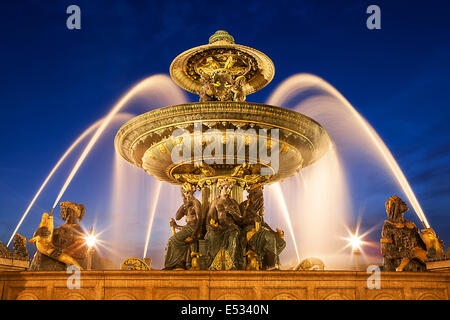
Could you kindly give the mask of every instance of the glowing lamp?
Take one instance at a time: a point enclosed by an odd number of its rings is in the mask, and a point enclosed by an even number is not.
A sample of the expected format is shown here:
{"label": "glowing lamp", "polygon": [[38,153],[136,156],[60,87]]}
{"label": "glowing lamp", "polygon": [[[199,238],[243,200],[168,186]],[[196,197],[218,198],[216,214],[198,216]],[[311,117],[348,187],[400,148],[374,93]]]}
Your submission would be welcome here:
{"label": "glowing lamp", "polygon": [[87,244],[89,248],[94,247],[96,243],[96,237],[92,234],[91,234],[86,237],[86,244]]}
{"label": "glowing lamp", "polygon": [[361,238],[356,235],[352,235],[349,241],[352,247],[353,251],[359,251],[362,243]]}

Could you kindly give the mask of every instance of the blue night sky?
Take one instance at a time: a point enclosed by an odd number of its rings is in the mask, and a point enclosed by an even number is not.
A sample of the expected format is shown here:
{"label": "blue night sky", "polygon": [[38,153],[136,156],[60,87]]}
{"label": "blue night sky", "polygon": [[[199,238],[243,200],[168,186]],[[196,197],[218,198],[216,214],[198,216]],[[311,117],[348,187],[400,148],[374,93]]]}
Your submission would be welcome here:
{"label": "blue night sky", "polygon": [[[450,204],[450,129],[449,125],[450,41],[449,1],[321,1],[154,1],[90,1],[72,0],[44,1],[2,0],[0,6],[0,104],[2,115],[0,130],[1,155],[0,162],[0,241],[6,243],[25,208],[52,167],[70,144],[89,125],[106,114],[118,99],[137,82],[153,74],[168,73],[170,63],[179,53],[197,45],[206,44],[210,35],[220,29],[226,30],[235,37],[236,42],[261,50],[273,60],[276,68],[275,78],[266,88],[248,97],[248,101],[264,103],[272,91],[287,77],[300,72],[312,73],[323,78],[337,88],[374,127],[390,149],[409,181],[430,222],[442,240],[450,244],[450,220],[447,215]],[[72,183],[64,199],[87,204],[87,216],[101,220],[102,204],[91,199],[109,196],[97,182],[109,183],[110,165],[111,159],[97,151],[92,154]],[[71,167],[69,163],[64,166],[39,199],[19,232],[29,238],[36,227],[42,212],[50,208]],[[71,3],[80,6],[82,15],[81,30],[67,30],[66,25],[66,9]],[[366,25],[366,7],[377,3],[381,8],[381,30],[367,30]],[[365,218],[366,223],[385,220],[383,197],[378,208]],[[104,149],[113,154],[114,131],[102,140]],[[191,102],[196,98],[189,94]],[[378,230],[373,238],[378,239]]]}

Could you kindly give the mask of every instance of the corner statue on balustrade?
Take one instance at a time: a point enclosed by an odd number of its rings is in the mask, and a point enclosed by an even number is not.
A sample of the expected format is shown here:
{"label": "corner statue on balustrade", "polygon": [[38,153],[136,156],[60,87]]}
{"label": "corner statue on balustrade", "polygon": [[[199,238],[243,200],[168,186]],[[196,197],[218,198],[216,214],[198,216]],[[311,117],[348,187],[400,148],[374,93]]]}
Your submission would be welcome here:
{"label": "corner statue on balustrade", "polygon": [[[164,270],[168,270],[175,269],[180,270],[189,269],[191,266],[192,252],[196,252],[198,249],[198,239],[202,230],[201,226],[203,221],[200,201],[194,197],[195,186],[189,183],[184,183],[181,188],[181,192],[183,200],[183,204],[177,211],[175,219],[179,220],[185,216],[186,225],[180,227],[172,218],[170,222],[173,235],[169,240],[166,249],[166,253],[164,266]],[[175,232],[178,228],[179,232]]]}
{"label": "corner statue on balustrade", "polygon": [[74,265],[82,269],[86,265],[87,251],[87,246],[85,242],[85,235],[78,222],[82,220],[85,213],[85,209],[84,205],[66,201],[60,203],[61,210],[59,215],[66,223],[54,229],[52,214],[44,213],[38,228],[29,242],[36,244],[37,250],[30,267],[30,271],[52,271],[65,270],[70,265]]}
{"label": "corner statue on balustrade", "polygon": [[[279,269],[280,260],[279,255],[285,247],[284,234],[280,229],[273,230],[264,220],[264,210],[263,185],[253,185],[248,191],[248,199],[241,203],[240,207],[243,214],[241,226],[241,234],[242,246],[247,253],[247,261],[250,252],[250,257],[252,252],[256,253],[257,260],[259,264],[258,268],[263,270],[272,269]],[[249,265],[249,260],[246,264]]]}
{"label": "corner statue on balustrade", "polygon": [[17,233],[14,235],[13,242],[13,251],[11,250],[0,242],[0,258],[6,259],[23,260],[27,261],[29,258],[28,252],[26,246],[27,241],[25,237]]}

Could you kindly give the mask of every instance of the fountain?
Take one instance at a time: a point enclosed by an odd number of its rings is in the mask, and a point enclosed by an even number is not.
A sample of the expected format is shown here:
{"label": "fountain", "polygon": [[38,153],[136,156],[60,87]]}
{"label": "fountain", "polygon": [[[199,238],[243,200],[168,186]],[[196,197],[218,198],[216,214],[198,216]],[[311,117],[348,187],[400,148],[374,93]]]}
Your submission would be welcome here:
{"label": "fountain", "polygon": [[[175,90],[172,101],[177,104],[152,110],[127,121],[118,131],[114,143],[116,153],[112,205],[115,242],[127,245],[119,228],[128,217],[123,203],[130,202],[124,181],[131,179],[122,166],[130,164],[128,173],[136,167],[151,176],[151,193],[142,201],[149,202],[147,214],[142,257],[122,257],[121,271],[97,271],[103,267],[95,251],[99,240],[92,228],[89,234],[78,225],[84,215],[84,206],[69,202],[61,202],[61,216],[66,223],[54,229],[52,215],[44,214],[39,228],[31,240],[38,248],[32,270],[65,270],[70,264],[82,269],[88,287],[77,293],[61,290],[67,280],[56,272],[44,294],[34,288],[44,279],[38,271],[16,277],[0,275],[4,298],[181,299],[358,299],[447,297],[448,278],[445,273],[429,275],[389,272],[383,273],[383,291],[367,291],[366,273],[361,270],[358,258],[363,243],[358,228],[348,236],[349,191],[342,166],[338,132],[323,114],[330,115],[336,101],[348,112],[355,126],[370,141],[370,146],[396,179],[424,226],[421,234],[415,224],[403,218],[407,204],[393,196],[385,203],[388,217],[383,228],[381,243],[385,271],[440,270],[448,254],[430,226],[408,182],[386,146],[375,131],[337,90],[323,80],[313,75],[296,75],[280,85],[265,104],[246,102],[247,96],[265,87],[274,78],[274,66],[270,58],[258,50],[235,43],[234,38],[225,31],[216,31],[207,44],[187,50],[176,57],[169,68],[172,79],[179,87],[200,96],[199,102],[186,103],[183,94]],[[52,207],[53,211],[86,158],[111,121],[137,93],[144,93],[149,83],[160,82],[160,75],[145,80],[134,87],[113,107],[106,117],[93,125],[80,136],[62,157],[36,194],[12,235],[12,239],[42,190],[62,162],[81,140],[94,133],[66,179]],[[172,233],[167,242],[164,267],[155,269],[150,265],[159,259],[149,257],[150,237],[156,226]],[[291,109],[283,108],[293,97],[310,89],[325,91],[325,96],[315,96]],[[342,269],[343,253],[349,244],[352,248],[356,271],[327,271]],[[181,188],[181,206],[164,217],[157,217],[160,204],[170,208],[178,204],[173,186]],[[25,259],[22,251],[25,239],[17,234],[16,253],[0,247],[8,256]],[[109,242],[116,256],[124,253]],[[398,290],[398,282],[408,278],[402,290]],[[198,190],[201,195],[201,201],[194,196]],[[184,217],[186,225],[176,223]],[[270,226],[281,226],[285,231]]]}

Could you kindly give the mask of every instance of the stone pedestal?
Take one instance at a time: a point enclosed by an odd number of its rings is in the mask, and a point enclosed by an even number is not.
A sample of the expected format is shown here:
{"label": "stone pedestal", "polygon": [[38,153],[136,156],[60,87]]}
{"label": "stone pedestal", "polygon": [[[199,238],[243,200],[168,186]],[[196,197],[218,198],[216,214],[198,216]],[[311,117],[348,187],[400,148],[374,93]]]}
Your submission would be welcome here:
{"label": "stone pedestal", "polygon": [[67,289],[67,280],[70,275],[65,272],[0,272],[0,285],[1,299],[48,299],[52,300],[79,299],[96,299],[103,300],[126,299],[145,299],[162,300],[166,299],[191,300],[204,299],[208,300],[229,299],[257,300],[262,299],[325,300],[380,300],[384,299],[407,300],[422,300],[429,299],[448,300],[450,288],[450,272],[427,272],[419,273],[397,272],[381,272],[381,289],[368,289],[367,284],[368,274],[364,272],[340,271],[222,271],[142,271],[82,271],[81,276],[81,289]]}

